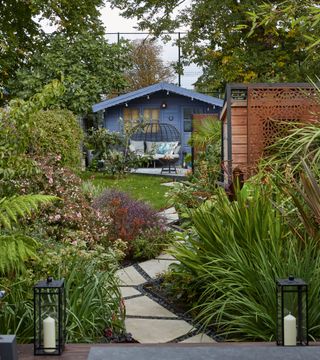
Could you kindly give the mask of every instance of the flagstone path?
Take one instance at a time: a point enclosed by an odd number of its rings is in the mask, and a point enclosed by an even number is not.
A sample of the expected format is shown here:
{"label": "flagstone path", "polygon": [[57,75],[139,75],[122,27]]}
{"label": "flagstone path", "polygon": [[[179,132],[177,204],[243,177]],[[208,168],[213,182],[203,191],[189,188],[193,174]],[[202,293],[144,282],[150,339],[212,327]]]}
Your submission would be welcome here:
{"label": "flagstone path", "polygon": [[[178,314],[175,314],[165,303],[159,304],[154,296],[144,290],[143,285],[151,282],[156,279],[158,275],[168,270],[170,264],[178,262],[169,254],[163,253],[159,257],[123,268],[116,273],[119,278],[121,283],[121,292],[124,299],[126,310],[126,317],[125,321],[126,331],[132,334],[132,337],[140,343],[144,344],[151,343],[166,343],[170,342],[195,343],[215,343],[214,339],[203,333],[199,333],[189,320],[187,321]],[[168,223],[173,223],[178,220],[178,216],[174,208],[170,208],[161,214],[167,218]]]}

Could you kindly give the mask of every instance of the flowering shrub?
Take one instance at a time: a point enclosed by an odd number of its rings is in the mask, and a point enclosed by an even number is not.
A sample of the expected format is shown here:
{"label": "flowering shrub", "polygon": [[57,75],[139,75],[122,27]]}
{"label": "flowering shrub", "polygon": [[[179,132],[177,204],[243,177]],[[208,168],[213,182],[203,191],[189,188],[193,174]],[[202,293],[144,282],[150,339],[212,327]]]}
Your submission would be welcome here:
{"label": "flowering shrub", "polygon": [[69,169],[65,168],[60,165],[60,157],[58,157],[38,160],[38,166],[41,171],[38,175],[21,183],[21,191],[29,193],[32,192],[42,193],[58,196],[61,200],[51,207],[44,211],[42,218],[38,223],[38,232],[40,228],[43,235],[61,241],[61,240],[73,243],[83,240],[87,243],[93,243],[95,242],[106,243],[108,239],[108,229],[109,219],[103,214],[96,209],[92,208],[89,199],[84,194],[81,188],[81,179]]}
{"label": "flowering shrub", "polygon": [[107,189],[93,201],[93,207],[97,210],[104,214],[110,219],[109,228],[109,239],[113,241],[120,238],[127,243],[127,257],[133,256],[134,248],[134,241],[143,237],[151,242],[152,234],[156,235],[156,240],[158,243],[162,240],[163,234],[166,231],[164,219],[159,216],[155,210],[143,202],[131,199],[128,195],[122,192],[111,189]]}

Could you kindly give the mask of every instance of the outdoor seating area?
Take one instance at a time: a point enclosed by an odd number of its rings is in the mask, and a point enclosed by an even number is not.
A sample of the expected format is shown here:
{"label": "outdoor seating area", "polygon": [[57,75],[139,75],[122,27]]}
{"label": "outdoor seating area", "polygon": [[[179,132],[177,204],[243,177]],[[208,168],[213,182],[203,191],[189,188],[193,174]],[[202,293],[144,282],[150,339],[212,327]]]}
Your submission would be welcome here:
{"label": "outdoor seating area", "polygon": [[165,123],[150,123],[142,126],[137,132],[133,133],[130,139],[130,145],[128,149],[140,157],[146,157],[153,162],[154,167],[156,167],[156,162],[159,161],[162,167],[161,174],[165,172],[170,174],[173,173],[178,174],[175,165],[180,160],[181,163],[181,137],[179,132],[173,125]]}

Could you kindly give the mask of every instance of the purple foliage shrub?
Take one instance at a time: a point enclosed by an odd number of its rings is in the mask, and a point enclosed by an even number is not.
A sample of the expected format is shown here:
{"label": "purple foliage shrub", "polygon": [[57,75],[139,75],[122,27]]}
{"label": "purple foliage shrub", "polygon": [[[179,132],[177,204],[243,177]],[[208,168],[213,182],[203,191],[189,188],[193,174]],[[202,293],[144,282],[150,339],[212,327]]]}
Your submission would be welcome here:
{"label": "purple foliage shrub", "polygon": [[132,251],[132,241],[145,233],[149,233],[152,228],[159,233],[159,231],[165,231],[165,222],[163,218],[158,215],[158,213],[147,204],[143,202],[132,199],[125,193],[112,189],[108,189],[93,201],[92,207],[97,210],[106,214],[111,222],[109,225],[109,240],[113,241],[120,238],[127,243],[129,256]]}

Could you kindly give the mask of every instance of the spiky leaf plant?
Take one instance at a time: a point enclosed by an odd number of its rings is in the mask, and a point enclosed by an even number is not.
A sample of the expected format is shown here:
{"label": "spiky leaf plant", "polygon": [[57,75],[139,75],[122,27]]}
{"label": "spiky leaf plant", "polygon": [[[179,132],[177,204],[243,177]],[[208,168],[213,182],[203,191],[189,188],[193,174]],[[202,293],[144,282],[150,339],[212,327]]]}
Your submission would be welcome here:
{"label": "spiky leaf plant", "polygon": [[284,166],[289,163],[296,170],[302,170],[302,159],[308,160],[312,164],[319,166],[320,160],[320,88],[316,83],[311,81],[314,91],[312,94],[306,94],[305,96],[315,105],[311,114],[313,119],[308,123],[296,122],[292,123],[288,122],[285,123],[287,130],[287,135],[280,138],[271,146],[267,150],[271,155],[266,161],[267,166],[271,165],[274,170],[274,166]]}
{"label": "spiky leaf plant", "polygon": [[282,192],[290,196],[295,207],[294,213],[296,216],[291,215],[288,219],[288,221],[294,233],[302,240],[305,238],[304,232],[306,231],[309,235],[311,237],[320,242],[320,192],[319,177],[313,172],[308,164],[302,158],[301,162],[303,170],[299,173],[300,177],[296,178],[292,176],[289,182],[284,183],[280,182],[278,185]]}
{"label": "spiky leaf plant", "polygon": [[175,271],[193,276],[199,296],[197,306],[192,310],[197,310],[199,323],[204,327],[211,326],[228,340],[273,340],[276,330],[276,313],[275,280],[293,274],[306,280],[310,285],[310,319],[311,335],[319,336],[320,311],[318,298],[320,291],[320,253],[318,243],[312,238],[308,238],[304,247],[300,247],[300,240],[292,234],[283,216],[274,204],[285,204],[283,195],[267,183],[252,186],[248,191],[246,187],[237,193],[237,201],[230,202],[223,190],[218,192],[215,200],[207,202],[196,211],[193,218],[195,234],[187,239],[185,244],[177,244],[173,254],[181,264],[175,266]]}

